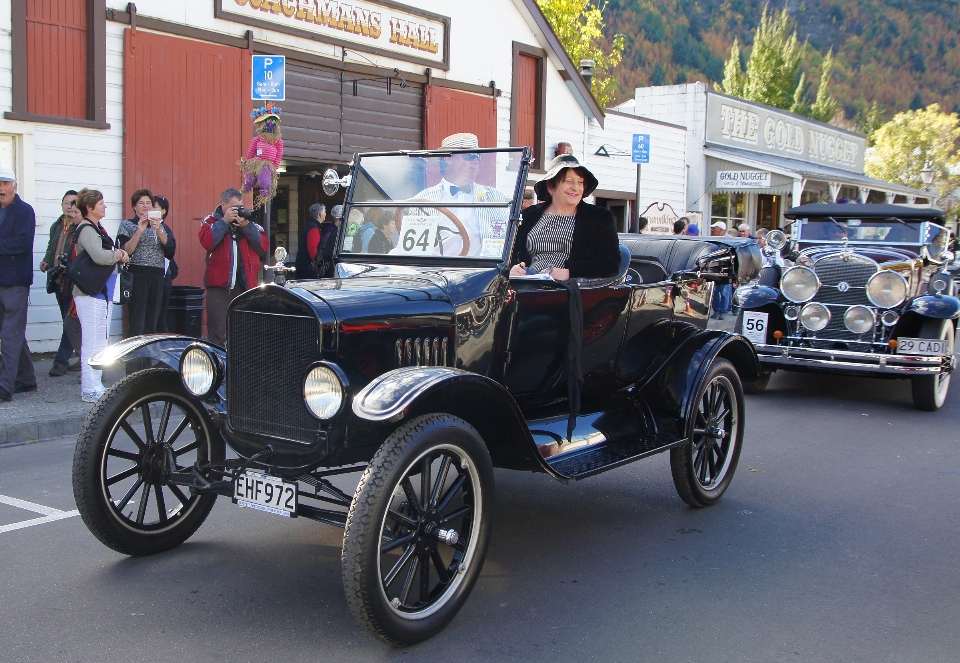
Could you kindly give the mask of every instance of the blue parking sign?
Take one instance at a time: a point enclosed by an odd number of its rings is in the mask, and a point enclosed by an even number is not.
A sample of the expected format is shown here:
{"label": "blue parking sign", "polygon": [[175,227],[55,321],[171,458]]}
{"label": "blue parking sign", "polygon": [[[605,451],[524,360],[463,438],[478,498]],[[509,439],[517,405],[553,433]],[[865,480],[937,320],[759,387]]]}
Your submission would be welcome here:
{"label": "blue parking sign", "polygon": [[285,101],[285,56],[254,55],[252,66],[252,101]]}
{"label": "blue parking sign", "polygon": [[650,134],[634,134],[633,137],[631,154],[633,163],[650,163]]}

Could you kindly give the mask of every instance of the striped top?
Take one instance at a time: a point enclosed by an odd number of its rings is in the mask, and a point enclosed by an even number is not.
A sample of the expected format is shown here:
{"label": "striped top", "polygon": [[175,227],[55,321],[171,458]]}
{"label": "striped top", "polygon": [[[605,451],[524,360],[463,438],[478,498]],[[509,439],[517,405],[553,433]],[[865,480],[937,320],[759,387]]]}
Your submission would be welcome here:
{"label": "striped top", "polygon": [[564,268],[570,254],[575,223],[575,216],[565,216],[554,214],[544,214],[530,231],[527,238],[527,248],[531,257],[531,264],[528,269],[533,273],[538,273],[551,266],[555,268]]}

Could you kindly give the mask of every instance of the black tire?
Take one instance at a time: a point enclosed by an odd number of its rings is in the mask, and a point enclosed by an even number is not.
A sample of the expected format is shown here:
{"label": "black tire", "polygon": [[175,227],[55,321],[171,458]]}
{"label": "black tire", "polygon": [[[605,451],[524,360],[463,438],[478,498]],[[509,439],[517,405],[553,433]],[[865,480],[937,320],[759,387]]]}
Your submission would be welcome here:
{"label": "black tire", "polygon": [[743,393],[752,395],[761,393],[767,389],[772,373],[770,370],[761,369],[762,374],[759,379],[751,382],[746,382],[742,383]]}
{"label": "black tire", "polygon": [[[459,612],[480,574],[489,541],[495,479],[488,451],[477,431],[461,419],[440,413],[415,418],[395,431],[380,448],[362,476],[348,514],[342,552],[342,573],[348,607],[357,622],[380,640],[395,646],[412,645],[440,632]],[[452,545],[436,540],[454,531],[459,537]],[[416,578],[418,586],[416,601],[409,598]]]}
{"label": "black tire", "polygon": [[[140,556],[163,552],[180,545],[200,527],[215,503],[216,495],[198,496],[168,482],[169,468],[167,449],[173,456],[179,470],[189,467],[194,461],[223,460],[224,442],[203,407],[187,394],[176,371],[164,367],[140,371],[121,380],[111,387],[89,413],[80,431],[73,461],[73,488],[78,510],[88,529],[105,545],[122,554]],[[135,517],[133,511],[134,496],[139,504]],[[166,504],[179,505],[167,510]]]}
{"label": "black tire", "polygon": [[[944,372],[937,375],[921,376],[911,378],[913,402],[916,408],[923,411],[936,411],[942,406],[946,399],[949,388],[951,372]],[[951,320],[926,319],[923,323],[918,338],[939,339],[949,339],[952,346],[955,336],[955,322]]]}
{"label": "black tire", "polygon": [[705,507],[713,505],[722,497],[736,470],[742,445],[745,424],[743,389],[736,370],[730,362],[724,359],[718,359],[711,365],[698,390],[695,403],[687,427],[688,443],[672,449],[670,455],[671,470],[676,489],[682,500],[692,507]]}

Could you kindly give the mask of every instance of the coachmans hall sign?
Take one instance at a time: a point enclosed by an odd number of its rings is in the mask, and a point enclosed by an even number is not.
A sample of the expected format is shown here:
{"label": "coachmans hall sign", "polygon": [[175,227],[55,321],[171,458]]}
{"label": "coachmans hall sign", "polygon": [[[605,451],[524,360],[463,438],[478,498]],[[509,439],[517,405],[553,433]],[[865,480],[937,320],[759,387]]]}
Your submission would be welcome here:
{"label": "coachmans hall sign", "polygon": [[215,0],[215,17],[279,31],[362,51],[443,69],[449,68],[449,46],[450,18],[385,0],[376,1],[300,0]]}
{"label": "coachmans hall sign", "polygon": [[828,125],[807,120],[786,112],[779,112],[768,107],[710,92],[708,96],[706,126],[706,142],[713,144],[790,158],[862,174],[866,141],[863,136]]}

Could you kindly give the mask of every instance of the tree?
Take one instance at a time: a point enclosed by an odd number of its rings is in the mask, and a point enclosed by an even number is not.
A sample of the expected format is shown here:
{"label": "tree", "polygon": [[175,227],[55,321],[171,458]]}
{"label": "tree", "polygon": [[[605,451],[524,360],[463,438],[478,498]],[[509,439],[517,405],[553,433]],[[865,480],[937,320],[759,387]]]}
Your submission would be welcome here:
{"label": "tree", "polygon": [[607,5],[595,6],[591,0],[537,0],[540,7],[563,46],[576,65],[583,59],[590,59],[594,61],[592,86],[592,93],[602,108],[613,103],[619,84],[611,72],[621,63],[626,39],[622,34],[614,35],[608,52],[603,49],[603,32],[604,24],[603,11]]}
{"label": "tree", "polygon": [[741,44],[736,38],[725,65],[723,82],[717,86],[718,91],[745,99],[784,109],[822,121],[829,121],[836,113],[839,104],[828,94],[829,84],[835,60],[832,51],[823,58],[820,81],[815,100],[812,105],[807,102],[807,82],[805,73],[799,70],[805,52],[810,46],[800,42],[786,7],[777,15],[769,11],[769,6],[765,5],[754,37],[745,72],[741,66]]}
{"label": "tree", "polygon": [[938,104],[933,104],[924,109],[899,113],[873,133],[872,138],[874,146],[866,156],[865,173],[872,177],[917,188],[925,188],[919,172],[929,166],[933,170],[940,201],[960,186],[956,173],[960,171],[960,117],[955,113],[948,114],[941,111]]}

